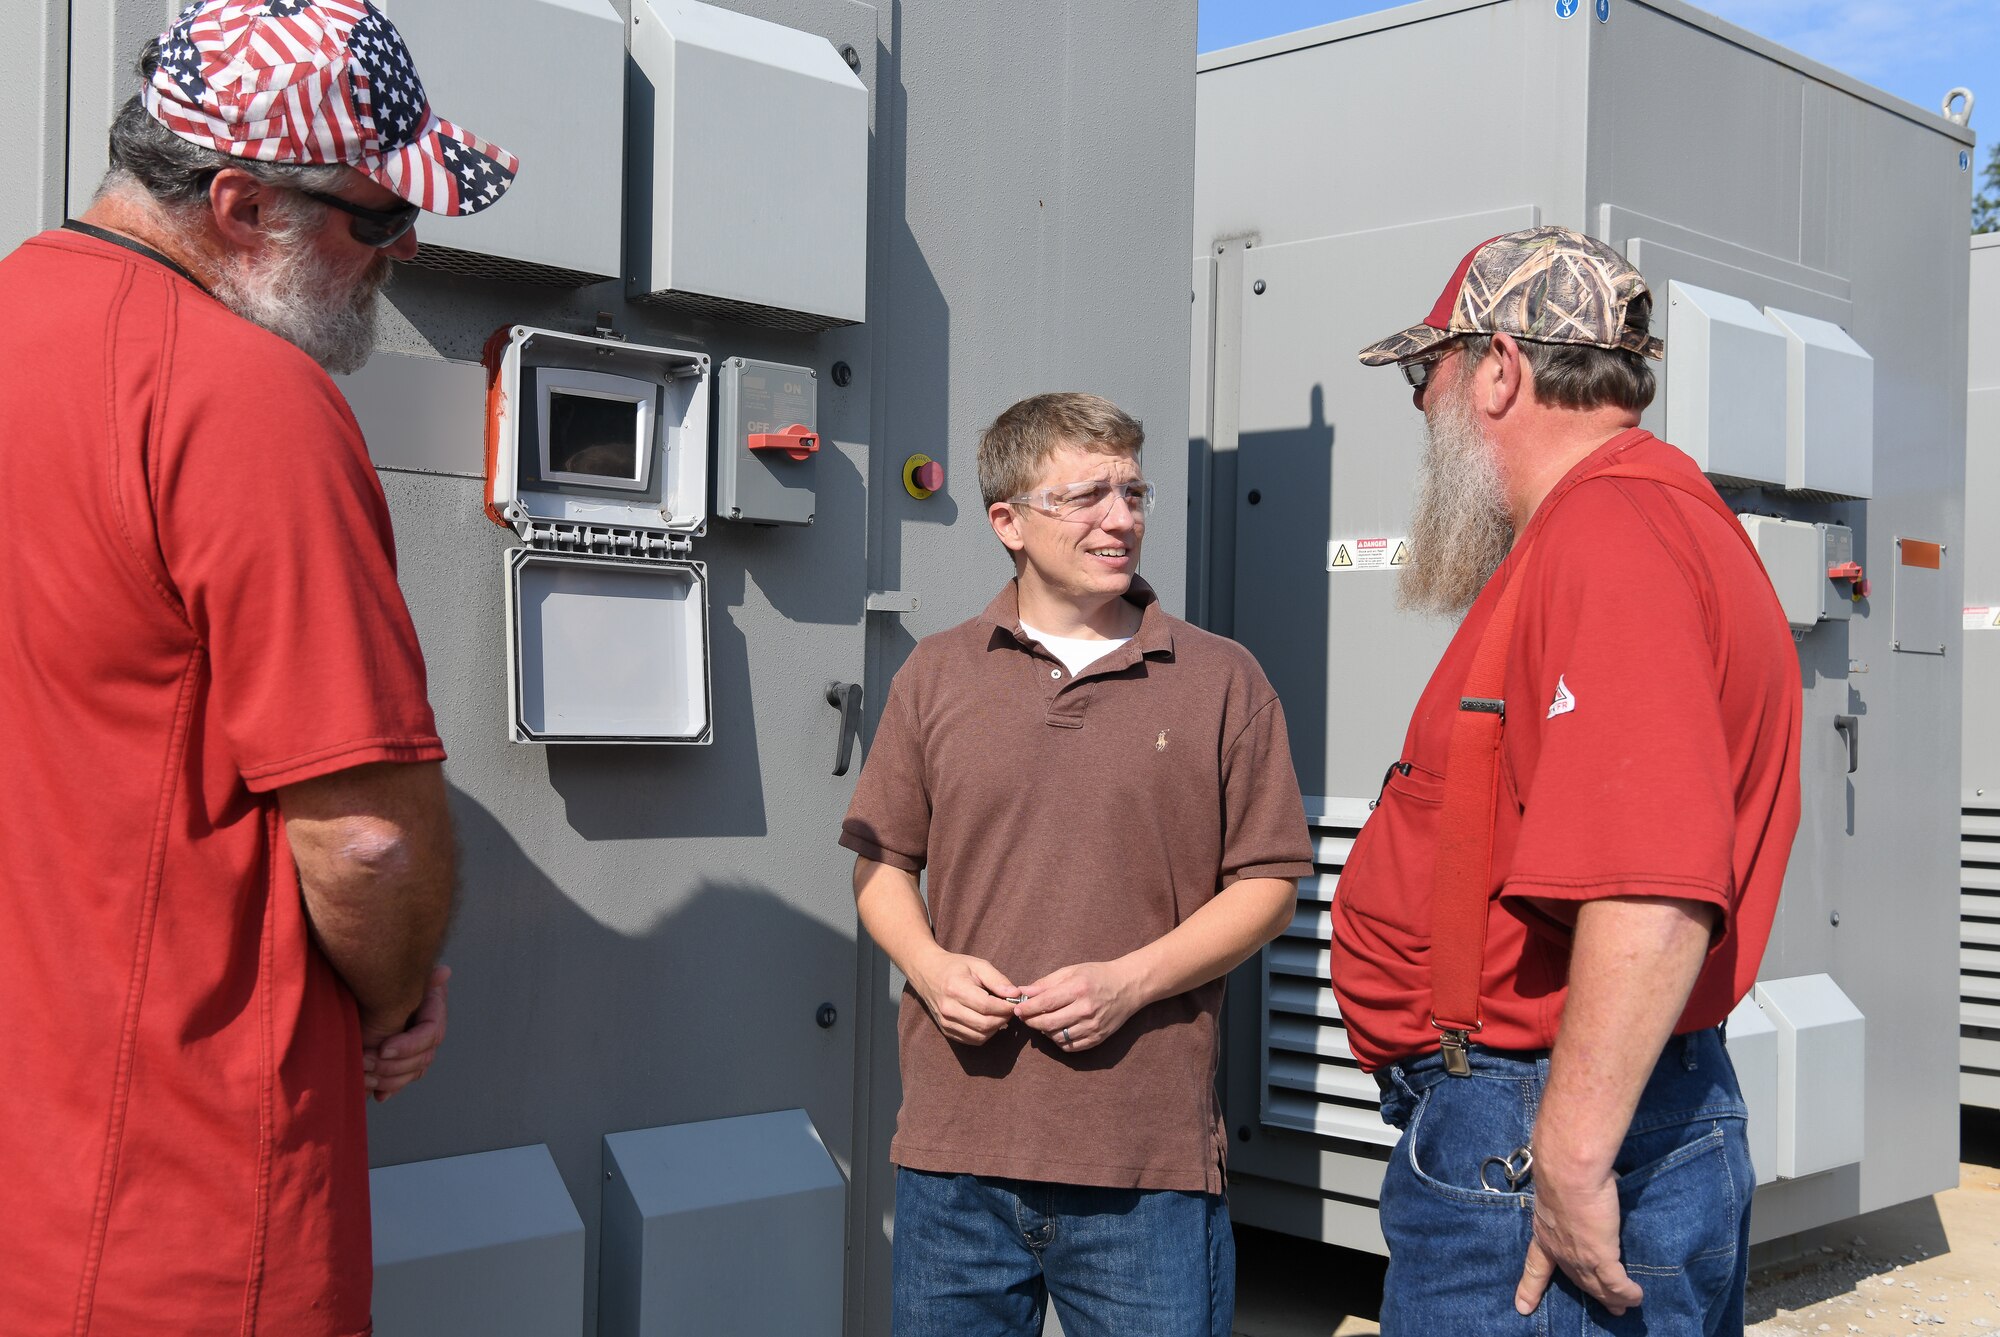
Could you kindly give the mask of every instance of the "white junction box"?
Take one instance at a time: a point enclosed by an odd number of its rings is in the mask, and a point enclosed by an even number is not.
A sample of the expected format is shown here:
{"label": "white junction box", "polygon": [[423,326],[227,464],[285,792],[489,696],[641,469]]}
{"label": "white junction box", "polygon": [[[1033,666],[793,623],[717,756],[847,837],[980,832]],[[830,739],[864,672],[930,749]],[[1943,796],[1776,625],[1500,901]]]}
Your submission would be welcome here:
{"label": "white junction box", "polygon": [[1777,1032],[1778,1072],[1775,1167],[1779,1178],[1794,1179],[1860,1161],[1864,1148],[1865,1018],[1828,974],[1817,974],[1757,983],[1753,997]]}
{"label": "white junction box", "polygon": [[632,0],[629,34],[630,179],[627,287],[629,296],[688,314],[814,331],[862,321],[866,302],[869,100],[865,86],[827,38],[692,0]]}
{"label": "white junction box", "polygon": [[1825,537],[1814,524],[1760,515],[1744,514],[1739,517],[1767,571],[1789,624],[1795,631],[1804,632],[1816,626],[1822,615],[1822,591],[1828,583],[1824,558]]}
{"label": "white junction box", "polygon": [[713,735],[706,568],[692,557],[692,541],[707,531],[708,355],[518,326],[509,331],[495,368],[488,423],[488,515],[524,541],[505,555],[510,737],[516,742],[708,743]]}
{"label": "white junction box", "polygon": [[1787,338],[1786,486],[1790,489],[1841,499],[1866,499],[1873,495],[1874,359],[1837,324],[1774,308],[1766,308],[1766,314]]}
{"label": "white junction box", "polygon": [[1786,336],[1759,309],[1744,299],[1670,280],[1668,294],[1665,400],[1668,439],[1692,456],[1705,473],[1725,484],[1784,486],[1786,479]]}
{"label": "white junction box", "polygon": [[1754,992],[1740,1001],[1725,1023],[1726,1045],[1748,1113],[1747,1139],[1758,1185],[1773,1182],[1778,1176],[1779,1063],[1777,1027],[1759,1005]]}

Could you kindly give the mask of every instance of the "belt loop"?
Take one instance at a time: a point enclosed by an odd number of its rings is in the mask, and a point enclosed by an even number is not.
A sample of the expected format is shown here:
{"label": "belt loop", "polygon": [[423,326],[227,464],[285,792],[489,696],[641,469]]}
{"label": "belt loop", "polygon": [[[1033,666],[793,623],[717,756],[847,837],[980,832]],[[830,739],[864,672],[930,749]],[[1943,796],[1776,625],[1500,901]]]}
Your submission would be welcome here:
{"label": "belt loop", "polygon": [[1699,1032],[1692,1032],[1680,1037],[1682,1063],[1684,1070],[1692,1072],[1698,1069],[1699,1062],[1696,1044]]}

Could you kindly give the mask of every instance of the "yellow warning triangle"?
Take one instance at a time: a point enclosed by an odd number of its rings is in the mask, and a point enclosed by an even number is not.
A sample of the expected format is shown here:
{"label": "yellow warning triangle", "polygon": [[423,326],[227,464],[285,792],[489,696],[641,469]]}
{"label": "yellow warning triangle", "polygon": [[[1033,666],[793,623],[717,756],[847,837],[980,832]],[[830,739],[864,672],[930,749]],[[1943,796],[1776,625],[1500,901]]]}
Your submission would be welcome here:
{"label": "yellow warning triangle", "polygon": [[1350,567],[1354,564],[1345,544],[1338,544],[1333,558],[1329,567]]}
{"label": "yellow warning triangle", "polygon": [[1399,540],[1397,547],[1390,561],[1390,566],[1399,566],[1409,563],[1409,551],[1407,541]]}

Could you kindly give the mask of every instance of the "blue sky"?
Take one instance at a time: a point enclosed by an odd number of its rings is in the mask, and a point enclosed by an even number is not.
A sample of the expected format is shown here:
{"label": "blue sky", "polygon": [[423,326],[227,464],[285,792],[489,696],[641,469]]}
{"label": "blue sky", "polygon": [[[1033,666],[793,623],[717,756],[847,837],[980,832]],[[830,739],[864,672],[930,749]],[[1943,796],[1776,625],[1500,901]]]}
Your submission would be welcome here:
{"label": "blue sky", "polygon": [[[1978,100],[1971,125],[1979,135],[1981,161],[2000,132],[2000,0],[1695,0],[1699,7],[1924,108],[1935,110],[1948,88],[1970,86]],[[1199,48],[1208,51],[1391,7],[1376,0],[1199,0]]]}

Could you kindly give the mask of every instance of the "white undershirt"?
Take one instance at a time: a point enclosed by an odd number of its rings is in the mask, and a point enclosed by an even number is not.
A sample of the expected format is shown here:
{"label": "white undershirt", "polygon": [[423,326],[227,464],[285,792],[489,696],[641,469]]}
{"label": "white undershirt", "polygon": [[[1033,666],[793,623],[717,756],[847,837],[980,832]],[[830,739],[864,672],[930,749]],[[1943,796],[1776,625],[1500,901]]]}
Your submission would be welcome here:
{"label": "white undershirt", "polygon": [[1066,666],[1072,678],[1091,664],[1125,644],[1131,637],[1105,640],[1055,636],[1023,621],[1020,625],[1026,634],[1039,643]]}

